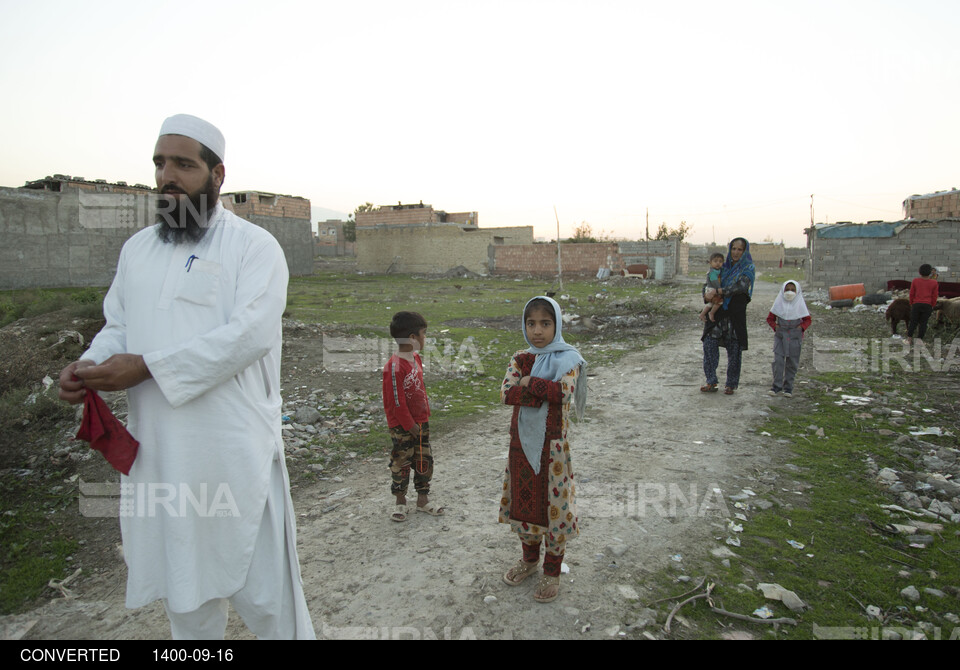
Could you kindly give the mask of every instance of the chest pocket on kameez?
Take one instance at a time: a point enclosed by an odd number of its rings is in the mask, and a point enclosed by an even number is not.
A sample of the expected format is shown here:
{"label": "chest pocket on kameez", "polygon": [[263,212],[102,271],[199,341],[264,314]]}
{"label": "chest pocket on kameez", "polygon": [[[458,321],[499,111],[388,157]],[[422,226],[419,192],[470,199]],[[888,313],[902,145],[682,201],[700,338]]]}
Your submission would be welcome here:
{"label": "chest pocket on kameez", "polygon": [[174,297],[178,300],[199,305],[213,305],[217,302],[219,291],[221,264],[199,259],[194,259],[187,270],[182,273]]}

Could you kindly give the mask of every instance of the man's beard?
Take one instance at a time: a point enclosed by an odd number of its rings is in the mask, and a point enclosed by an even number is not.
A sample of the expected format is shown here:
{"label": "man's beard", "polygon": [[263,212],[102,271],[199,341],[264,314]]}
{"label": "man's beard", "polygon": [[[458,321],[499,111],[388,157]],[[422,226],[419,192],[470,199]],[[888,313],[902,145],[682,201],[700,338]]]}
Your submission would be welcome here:
{"label": "man's beard", "polygon": [[185,242],[195,243],[201,240],[207,231],[207,224],[215,208],[219,193],[211,175],[202,188],[184,198],[179,198],[172,194],[184,194],[175,187],[163,187],[157,201],[157,233],[162,242],[178,244]]}

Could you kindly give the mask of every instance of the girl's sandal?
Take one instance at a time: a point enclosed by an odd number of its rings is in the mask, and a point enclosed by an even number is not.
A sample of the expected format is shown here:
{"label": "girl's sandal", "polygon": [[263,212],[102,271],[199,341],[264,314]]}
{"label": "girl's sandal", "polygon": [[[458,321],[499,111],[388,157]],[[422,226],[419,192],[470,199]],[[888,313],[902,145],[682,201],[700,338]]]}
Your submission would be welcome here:
{"label": "girl's sandal", "polygon": [[559,594],[559,577],[553,576],[542,575],[539,580],[533,597],[536,602],[541,603],[547,603],[552,602],[558,598]]}
{"label": "girl's sandal", "polygon": [[712,384],[706,384],[700,387],[700,392],[717,392],[718,388],[717,382]]}
{"label": "girl's sandal", "polygon": [[503,575],[503,581],[507,584],[513,586],[517,586],[537,570],[539,566],[539,562],[528,563],[521,560]]}

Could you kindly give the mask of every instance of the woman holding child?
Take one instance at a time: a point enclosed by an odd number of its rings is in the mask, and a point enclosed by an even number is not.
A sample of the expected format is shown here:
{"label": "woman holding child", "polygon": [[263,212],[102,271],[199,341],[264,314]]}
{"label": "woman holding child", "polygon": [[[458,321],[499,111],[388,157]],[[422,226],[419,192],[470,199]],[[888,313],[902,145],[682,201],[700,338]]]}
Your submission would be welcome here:
{"label": "woman holding child", "polygon": [[751,299],[755,278],[755,267],[750,254],[748,240],[739,236],[730,242],[727,257],[721,270],[719,295],[723,298],[723,306],[717,314],[717,322],[706,321],[701,339],[703,343],[703,367],[707,383],[700,387],[701,392],[716,392],[718,388],[717,368],[719,363],[719,346],[727,348],[727,368],[724,394],[733,395],[739,384],[742,354],[748,347],[748,339],[746,319],[746,308]]}

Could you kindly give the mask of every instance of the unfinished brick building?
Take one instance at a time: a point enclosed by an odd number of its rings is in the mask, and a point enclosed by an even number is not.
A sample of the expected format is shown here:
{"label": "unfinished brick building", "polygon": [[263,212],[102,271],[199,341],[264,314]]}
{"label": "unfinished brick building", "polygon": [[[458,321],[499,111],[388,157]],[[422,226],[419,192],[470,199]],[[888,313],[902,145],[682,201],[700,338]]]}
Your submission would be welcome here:
{"label": "unfinished brick building", "polygon": [[479,228],[477,212],[466,212],[450,213],[440,210],[435,210],[432,205],[424,205],[422,201],[418,204],[402,204],[381,206],[374,210],[366,212],[361,212],[356,215],[356,224],[358,228],[370,226],[383,225],[393,226],[398,225],[441,223],[448,223],[457,224],[463,227]]}

